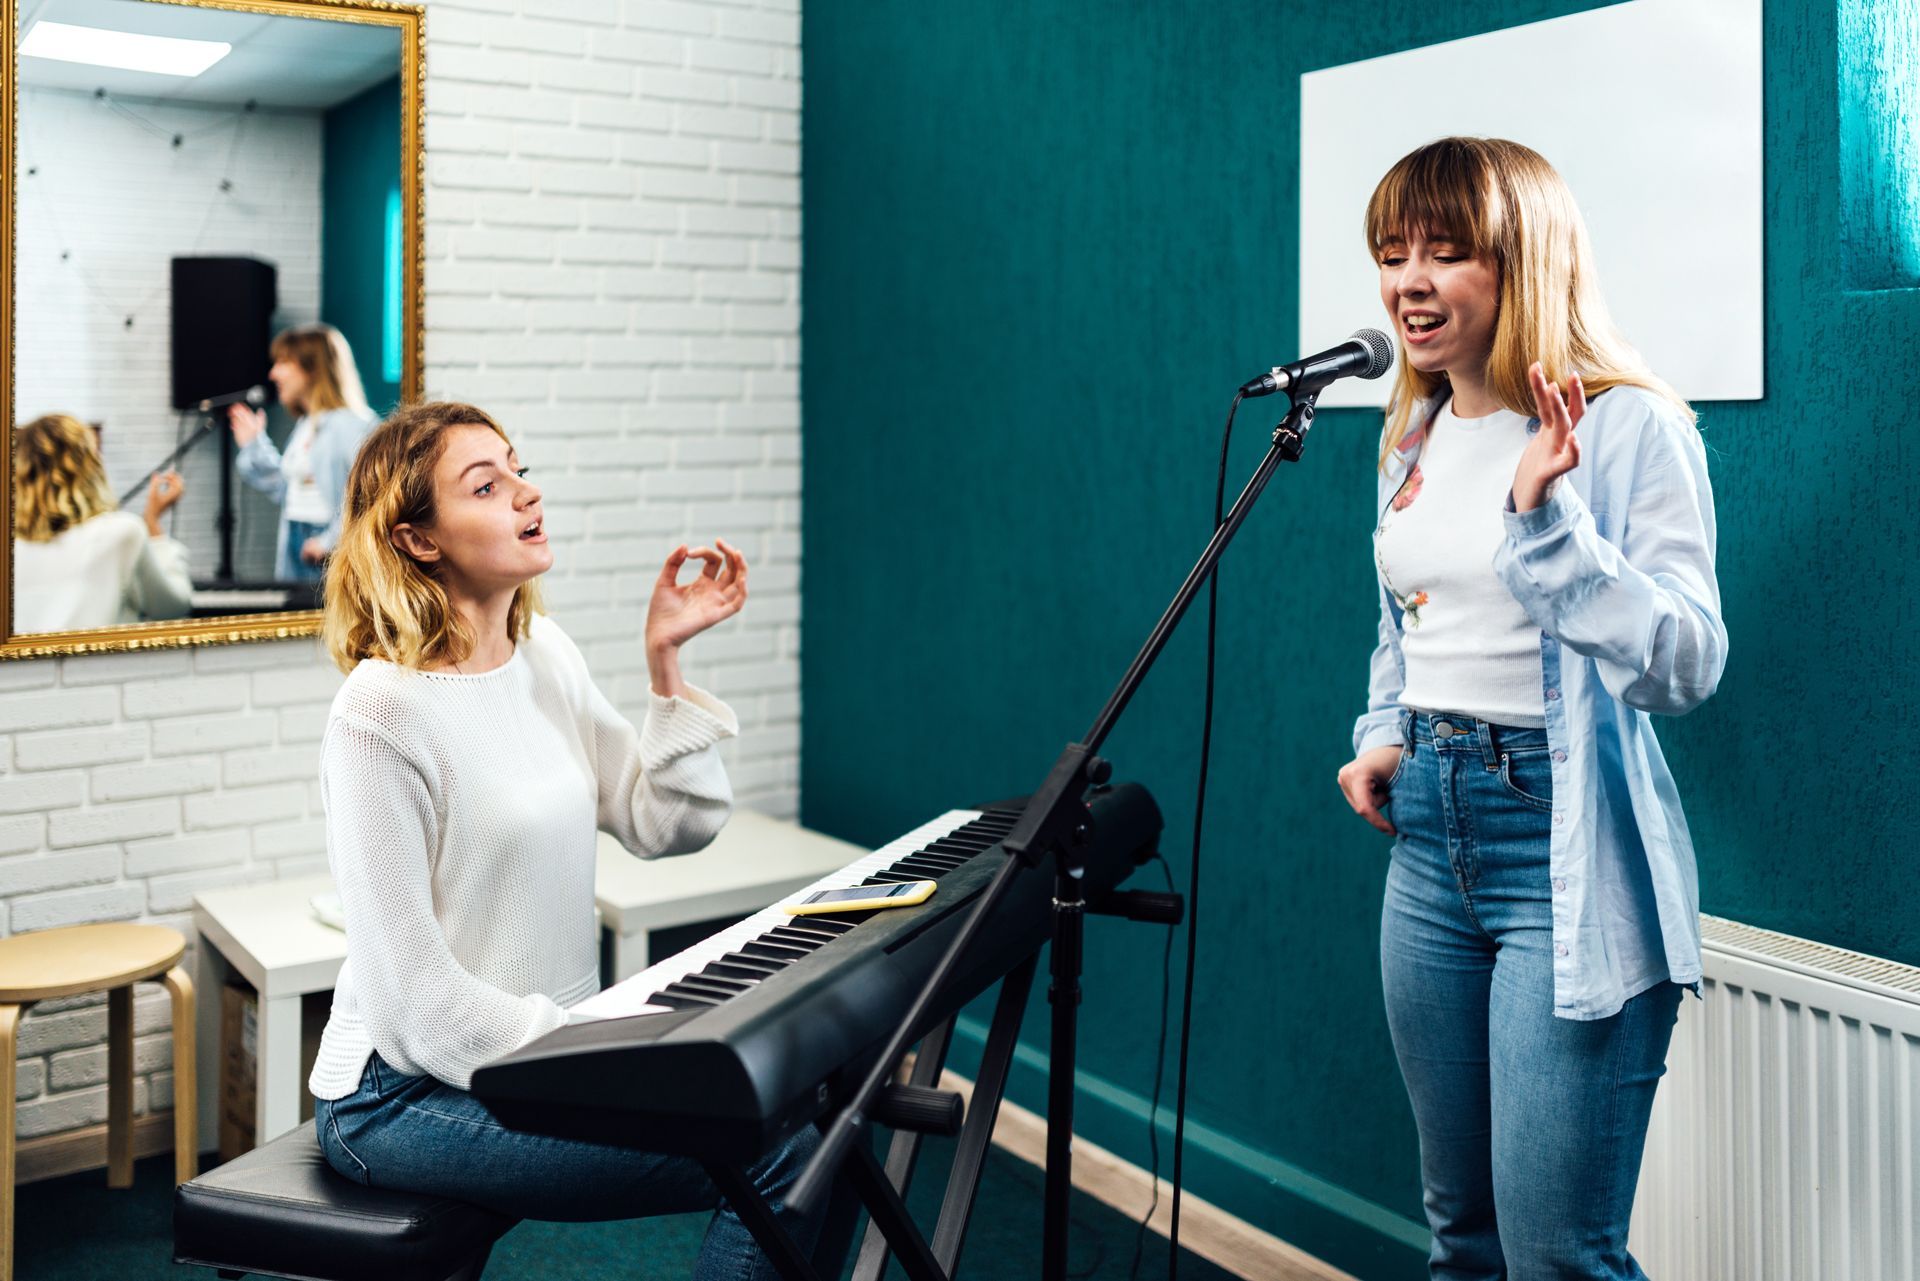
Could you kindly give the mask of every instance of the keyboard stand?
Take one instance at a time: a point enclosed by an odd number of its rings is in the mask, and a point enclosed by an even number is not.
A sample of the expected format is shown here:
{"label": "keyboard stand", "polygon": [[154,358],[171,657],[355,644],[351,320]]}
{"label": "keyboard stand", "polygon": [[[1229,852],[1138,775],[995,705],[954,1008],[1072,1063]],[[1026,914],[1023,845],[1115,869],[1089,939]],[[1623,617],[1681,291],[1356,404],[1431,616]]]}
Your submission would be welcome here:
{"label": "keyboard stand", "polygon": [[[851,1281],[880,1281],[890,1254],[899,1260],[910,1281],[950,1281],[955,1273],[1037,965],[1037,951],[1003,978],[971,1098],[961,1127],[931,1245],[908,1214],[903,1200],[913,1178],[923,1134],[903,1127],[894,1131],[884,1166],[865,1142],[855,1143],[840,1176],[848,1178],[871,1216]],[[786,1281],[823,1281],[739,1167],[707,1164],[708,1173]],[[951,1016],[930,1030],[922,1039],[909,1082],[914,1085],[936,1088],[951,1043],[954,1020]]]}

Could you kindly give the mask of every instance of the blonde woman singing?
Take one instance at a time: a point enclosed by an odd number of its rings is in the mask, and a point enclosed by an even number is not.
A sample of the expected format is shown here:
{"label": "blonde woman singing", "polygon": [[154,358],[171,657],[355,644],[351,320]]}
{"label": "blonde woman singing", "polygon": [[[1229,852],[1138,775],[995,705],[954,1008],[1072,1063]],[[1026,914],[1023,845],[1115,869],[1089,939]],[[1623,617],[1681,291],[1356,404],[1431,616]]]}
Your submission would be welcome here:
{"label": "blonde woman singing", "polygon": [[230,426],[239,447],[234,466],[242,479],[281,505],[275,552],[275,579],[282,581],[317,581],[324,562],[340,539],[342,498],[355,453],[374,422],[349,345],[337,329],[322,323],[291,328],[272,340],[270,377],[280,401],[297,419],[284,451],[278,450],[265,432],[266,414],[241,403],[229,407]]}
{"label": "blonde woman singing", "polygon": [[1366,211],[1366,234],[1403,356],[1382,442],[1375,540],[1381,610],[1367,706],[1338,782],[1353,811],[1396,840],[1384,892],[1381,949],[1386,1014],[1419,1132],[1433,1277],[1475,1281],[1644,1277],[1625,1245],[1648,1119],[1683,988],[1701,979],[1696,868],[1686,820],[1649,716],[1685,714],[1714,693],[1728,652],[1714,568],[1715,522],[1705,454],[1689,407],[1616,335],[1603,306],[1583,221],[1560,175],[1535,151],[1507,141],[1449,137],[1408,154],[1382,179]]}
{"label": "blonde woman singing", "polygon": [[[326,571],[324,641],[347,678],[332,707],[322,743],[321,787],[331,867],[345,907],[348,952],[310,1082],[319,1141],[334,1170],[365,1184],[445,1194],[515,1216],[551,1220],[620,1219],[715,1208],[695,1275],[704,1278],[771,1278],[776,1274],[695,1160],[507,1130],[467,1088],[475,1068],[565,1023],[567,1007],[597,991],[599,955],[593,904],[596,830],[608,831],[640,858],[701,849],[728,819],[732,793],[715,745],[737,731],[732,710],[681,678],[680,647],[739,611],[747,598],[747,561],[729,544],[673,550],[654,585],[641,643],[652,685],[649,708],[639,731],[601,695],[573,641],[541,610],[536,579],[555,563],[541,494],[498,423],[471,405],[435,403],[403,408],[366,438],[348,478],[343,534]],[[809,1130],[747,1171],[824,1275],[837,1276],[855,1204],[842,1195],[817,1219],[796,1222],[780,1199],[818,1137]],[[689,582],[678,581],[688,561],[703,567]]]}

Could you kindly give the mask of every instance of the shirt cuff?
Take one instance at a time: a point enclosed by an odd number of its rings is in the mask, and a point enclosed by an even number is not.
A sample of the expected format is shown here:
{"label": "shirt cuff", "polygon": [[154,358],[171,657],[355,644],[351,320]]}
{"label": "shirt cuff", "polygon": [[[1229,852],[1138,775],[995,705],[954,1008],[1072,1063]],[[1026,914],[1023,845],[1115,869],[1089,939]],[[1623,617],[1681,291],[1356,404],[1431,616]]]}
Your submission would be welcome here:
{"label": "shirt cuff", "polygon": [[722,739],[737,736],[739,728],[736,714],[727,704],[701,688],[687,684],[685,696],[671,697],[649,691],[649,707],[646,728],[647,748],[645,756],[648,761],[663,761],[710,747]]}
{"label": "shirt cuff", "polygon": [[1541,506],[1525,512],[1514,511],[1514,500],[1510,489],[1504,514],[1505,527],[1509,536],[1516,539],[1533,538],[1547,533],[1562,521],[1570,520],[1585,509],[1585,504],[1571,484],[1557,483]]}

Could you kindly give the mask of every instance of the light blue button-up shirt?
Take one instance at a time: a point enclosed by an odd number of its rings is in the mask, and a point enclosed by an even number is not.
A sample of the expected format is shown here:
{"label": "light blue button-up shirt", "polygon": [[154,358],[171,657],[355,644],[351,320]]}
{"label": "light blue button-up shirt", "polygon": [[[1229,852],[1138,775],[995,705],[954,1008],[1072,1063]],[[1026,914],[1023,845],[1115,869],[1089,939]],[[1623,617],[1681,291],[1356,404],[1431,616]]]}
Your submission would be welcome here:
{"label": "light blue button-up shirt", "polygon": [[[1712,695],[1724,668],[1727,643],[1714,567],[1715,522],[1705,453],[1697,429],[1664,398],[1638,387],[1620,386],[1594,398],[1576,430],[1582,459],[1539,508],[1505,514],[1505,535],[1492,566],[1541,632],[1542,700],[1553,765],[1549,874],[1552,893],[1556,1015],[1576,1019],[1608,1018],[1634,995],[1668,979],[1691,986],[1701,978],[1697,873],[1693,848],[1676,787],[1652,728],[1650,713],[1683,715]],[[1354,726],[1354,753],[1403,742],[1409,712],[1397,702],[1405,683],[1401,612],[1382,583],[1379,640],[1371,662],[1368,708]],[[1418,457],[1437,404],[1417,407],[1412,429],[1381,472],[1377,508],[1381,518]]]}

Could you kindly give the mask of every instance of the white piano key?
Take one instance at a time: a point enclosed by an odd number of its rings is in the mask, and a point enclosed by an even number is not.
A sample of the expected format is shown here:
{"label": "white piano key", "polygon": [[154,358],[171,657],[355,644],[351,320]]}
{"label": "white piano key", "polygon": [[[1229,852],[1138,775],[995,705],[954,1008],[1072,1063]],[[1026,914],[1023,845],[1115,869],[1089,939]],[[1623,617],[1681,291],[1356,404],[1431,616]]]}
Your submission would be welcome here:
{"label": "white piano key", "polygon": [[669,985],[696,972],[745,943],[792,918],[784,908],[819,890],[859,885],[864,879],[980,817],[981,811],[952,810],[899,837],[870,854],[824,876],[732,926],[654,964],[623,981],[567,1009],[569,1023],[668,1012],[670,1007],[650,1003],[649,998]]}

